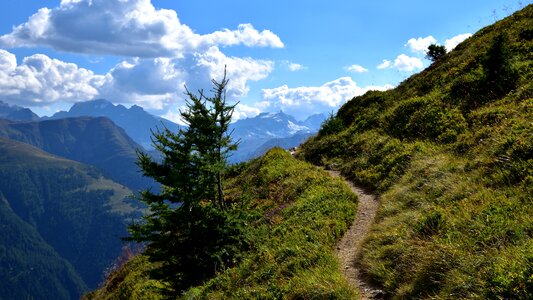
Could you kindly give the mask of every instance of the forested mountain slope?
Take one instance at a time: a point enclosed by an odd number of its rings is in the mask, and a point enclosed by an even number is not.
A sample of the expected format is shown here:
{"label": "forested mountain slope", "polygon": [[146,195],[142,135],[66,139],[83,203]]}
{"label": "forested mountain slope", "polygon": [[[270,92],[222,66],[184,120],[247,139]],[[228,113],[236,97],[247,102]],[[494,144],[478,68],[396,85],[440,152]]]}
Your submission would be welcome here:
{"label": "forested mountain slope", "polygon": [[74,299],[87,290],[87,286],[68,261],[61,257],[39,234],[36,229],[21,219],[11,208],[8,201],[0,194],[0,279],[2,283],[0,287],[0,293],[4,299]]}
{"label": "forested mountain slope", "polygon": [[393,90],[382,92],[369,92],[348,102],[324,124],[318,135],[303,145],[299,157],[311,162],[340,170],[346,177],[381,194],[382,205],[375,226],[366,242],[360,259],[370,278],[385,289],[388,296],[394,298],[500,298],[529,299],[533,297],[533,36],[533,4],[520,11],[480,31],[426,69],[403,82]]}
{"label": "forested mountain slope", "polygon": [[27,144],[7,139],[0,138],[0,212],[2,225],[0,229],[3,233],[0,239],[0,277],[2,277],[3,296],[11,296],[15,299],[32,297],[36,299],[76,299],[87,287],[94,288],[103,278],[105,269],[109,267],[120,253],[122,246],[121,238],[127,234],[125,220],[138,210],[129,204],[126,198],[132,193],[129,189],[105,178],[96,168],[52,155]]}

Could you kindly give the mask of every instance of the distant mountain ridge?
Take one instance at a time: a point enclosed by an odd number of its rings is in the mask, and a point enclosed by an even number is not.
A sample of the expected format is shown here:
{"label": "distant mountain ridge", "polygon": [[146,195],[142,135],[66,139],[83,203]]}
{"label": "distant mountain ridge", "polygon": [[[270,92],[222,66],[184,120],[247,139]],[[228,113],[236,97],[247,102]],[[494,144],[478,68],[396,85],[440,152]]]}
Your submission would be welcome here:
{"label": "distant mountain ridge", "polygon": [[[266,145],[271,148],[277,146],[285,148],[290,148],[298,145],[302,141],[299,137],[303,135],[309,136],[318,131],[322,122],[326,119],[326,115],[320,114],[313,115],[302,121],[297,121],[294,117],[280,111],[276,113],[262,113],[252,118],[242,119],[231,124],[230,129],[232,133],[232,138],[236,141],[240,141],[239,148],[230,158],[230,161],[235,162],[245,161],[265,152]],[[296,137],[291,139],[294,135]]]}
{"label": "distant mountain ridge", "polygon": [[0,102],[0,118],[2,118],[14,121],[36,121],[40,119],[39,116],[34,113],[29,109],[14,105],[10,105],[1,101]]}
{"label": "distant mountain ridge", "polygon": [[[319,130],[322,123],[327,117],[323,114],[315,114],[302,121],[298,121],[292,116],[281,111],[279,112],[264,112],[254,117],[238,120],[230,125],[233,139],[240,142],[239,148],[230,158],[230,162],[241,162],[257,156],[257,153],[263,153],[265,145],[276,146],[290,148],[298,145],[301,139],[297,137],[291,138],[292,136],[305,134],[309,136]],[[127,135],[143,148],[150,152],[154,149],[151,144],[151,130],[165,127],[176,133],[180,129],[180,125],[163,118],[155,116],[145,111],[142,107],[135,105],[129,108],[120,105],[116,105],[105,99],[99,99],[75,103],[68,111],[60,111],[49,117],[42,117],[44,121],[83,117],[106,117],[123,129]],[[32,113],[33,117],[5,118],[11,120],[36,121],[40,119],[28,109],[4,105],[11,108],[10,112],[17,110],[21,115],[22,109],[26,115]],[[50,151],[55,154],[64,156],[64,154]],[[79,160],[71,156],[65,156],[75,160]],[[82,162],[91,163],[92,161],[81,160]]]}
{"label": "distant mountain ridge", "polygon": [[122,105],[115,105],[107,100],[102,99],[78,102],[73,105],[68,112],[64,111],[57,112],[52,116],[44,119],[56,119],[87,116],[94,117],[107,117],[120,127],[124,129],[129,136],[138,144],[149,151],[152,147],[151,142],[151,130],[158,128],[166,127],[175,132],[179,130],[180,126],[175,123],[163,118],[155,116],[145,111],[142,107],[135,105],[129,108]]}

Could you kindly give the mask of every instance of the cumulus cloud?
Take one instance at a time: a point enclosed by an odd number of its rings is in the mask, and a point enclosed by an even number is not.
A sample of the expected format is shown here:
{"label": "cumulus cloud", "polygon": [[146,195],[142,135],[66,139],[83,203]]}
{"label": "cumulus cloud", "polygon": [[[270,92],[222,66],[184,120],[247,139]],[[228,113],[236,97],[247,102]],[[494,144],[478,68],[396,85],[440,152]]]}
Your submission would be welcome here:
{"label": "cumulus cloud", "polygon": [[421,69],[424,67],[423,63],[421,59],[415,57],[411,57],[404,54],[400,54],[395,60],[393,66],[394,67],[401,71],[410,72],[411,72],[417,69]]}
{"label": "cumulus cloud", "polygon": [[240,103],[235,107],[232,118],[233,122],[234,121],[241,119],[251,118],[256,116],[262,111],[257,107],[255,107]]}
{"label": "cumulus cloud", "polygon": [[289,70],[293,72],[301,70],[304,68],[303,65],[295,63],[289,63],[288,66]]}
{"label": "cumulus cloud", "polygon": [[369,70],[359,65],[355,64],[353,64],[353,65],[345,67],[345,70],[349,72],[358,73],[363,73],[368,71]]}
{"label": "cumulus cloud", "polygon": [[424,67],[423,63],[421,59],[416,57],[411,57],[405,54],[401,54],[392,62],[388,60],[383,60],[383,62],[376,67],[379,69],[395,68],[400,71],[407,72],[412,72],[418,69],[422,69]]}
{"label": "cumulus cloud", "polygon": [[383,60],[382,63],[377,66],[378,69],[385,69],[389,68],[392,64],[392,62],[388,60]]}
{"label": "cumulus cloud", "polygon": [[209,34],[200,37],[202,42],[205,43],[215,45],[235,45],[242,44],[249,47],[257,46],[266,47],[283,48],[284,44],[278,36],[269,30],[263,30],[262,32],[258,32],[251,24],[240,24],[237,30],[232,31],[228,29],[226,29]]}
{"label": "cumulus cloud", "polygon": [[52,59],[45,55],[37,54],[24,58],[21,64],[17,64],[15,55],[7,51],[0,49],[0,94],[3,100],[21,105],[46,105],[58,100],[67,101],[75,101],[93,98],[98,95],[99,89],[104,83],[106,79],[104,75],[95,75],[92,71],[79,67],[75,64],[63,62],[56,59]]}
{"label": "cumulus cloud", "polygon": [[355,96],[361,95],[370,90],[383,90],[393,88],[389,85],[385,86],[376,86],[360,87],[349,77],[341,77],[341,78],[328,82],[320,86],[307,86],[291,88],[285,85],[275,88],[262,90],[262,97],[263,101],[259,103],[262,109],[275,110],[280,109],[298,118],[303,118],[312,114],[334,110],[348,100]]}
{"label": "cumulus cloud", "polygon": [[434,44],[438,41],[431,35],[426,37],[413,38],[409,39],[407,43],[406,44],[410,49],[412,51],[416,53],[424,53],[426,52],[429,45]]}
{"label": "cumulus cloud", "polygon": [[[57,102],[71,102],[92,99],[97,97],[104,98],[114,102],[137,104],[162,114],[168,113],[171,108],[178,107],[183,104],[185,84],[193,91],[203,88],[211,88],[211,78],[221,80],[225,65],[230,79],[227,91],[228,99],[233,100],[247,94],[249,89],[248,82],[260,80],[269,75],[273,68],[273,62],[245,58],[229,57],[223,54],[215,45],[205,53],[189,55],[183,58],[136,58],[120,62],[105,74],[99,75],[70,63],[52,59],[45,55],[37,54],[24,58],[22,63],[18,66],[16,56],[7,51],[0,49],[0,96],[9,103],[32,107],[48,105]],[[243,113],[251,114],[251,110],[243,110]]]}
{"label": "cumulus cloud", "polygon": [[213,78],[219,80],[223,77],[224,67],[227,66],[227,76],[230,80],[228,86],[228,96],[233,97],[238,97],[246,95],[249,90],[247,83],[249,81],[257,81],[266,78],[272,71],[274,66],[273,62],[265,60],[257,60],[250,58],[229,57],[220,51],[218,47],[212,46],[204,53],[196,54],[194,58],[195,64],[193,68],[196,72],[195,77],[195,81],[203,86],[210,86],[210,80]]}
{"label": "cumulus cloud", "polygon": [[107,54],[120,55],[136,57],[172,57],[179,56],[213,46],[220,45],[228,46],[241,44],[246,46],[271,47],[283,47],[281,40],[277,35],[268,30],[258,31],[250,24],[240,24],[236,30],[225,29],[204,35],[196,34],[186,25],[181,23],[175,11],[166,9],[156,9],[149,0],[63,0],[59,7],[52,9],[42,8],[29,18],[27,22],[15,27],[12,32],[0,37],[0,46],[6,47],[37,46],[48,46],[57,50],[80,53]]}
{"label": "cumulus cloud", "polygon": [[451,51],[452,50],[459,44],[468,38],[472,36],[472,34],[468,33],[463,33],[465,34],[460,34],[449,39],[445,40],[445,42],[444,44],[447,51]]}

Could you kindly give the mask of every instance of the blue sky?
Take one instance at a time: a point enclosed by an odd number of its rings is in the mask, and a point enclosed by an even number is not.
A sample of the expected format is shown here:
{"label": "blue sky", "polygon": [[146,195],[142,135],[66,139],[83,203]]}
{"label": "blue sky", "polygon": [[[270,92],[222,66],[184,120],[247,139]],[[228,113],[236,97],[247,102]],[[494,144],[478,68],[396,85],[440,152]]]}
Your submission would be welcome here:
{"label": "blue sky", "polygon": [[424,49],[431,43],[445,44],[449,49],[481,28],[506,16],[530,3],[526,1],[500,0],[399,1],[395,0],[363,1],[316,0],[298,1],[249,1],[238,0],[216,1],[190,0],[43,0],[0,1],[0,100],[12,104],[29,107],[40,115],[49,115],[60,109],[66,110],[75,102],[100,98],[127,105],[139,104],[155,114],[177,121],[179,109],[184,105],[184,85],[193,90],[210,87],[210,78],[219,78],[226,64],[230,80],[228,96],[231,101],[241,101],[235,113],[236,118],[252,117],[263,111],[284,111],[301,119],[315,113],[334,111],[347,100],[370,89],[389,89],[430,64],[424,57]]}

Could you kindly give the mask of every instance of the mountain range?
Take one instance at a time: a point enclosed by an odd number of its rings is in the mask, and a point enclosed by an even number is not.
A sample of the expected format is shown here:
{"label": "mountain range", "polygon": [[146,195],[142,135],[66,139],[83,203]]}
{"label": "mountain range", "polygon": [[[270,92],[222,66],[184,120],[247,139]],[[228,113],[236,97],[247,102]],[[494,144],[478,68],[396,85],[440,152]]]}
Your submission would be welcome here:
{"label": "mountain range", "polygon": [[[162,125],[177,132],[180,126],[167,120],[151,115],[138,106],[127,108],[101,99],[75,104],[68,112],[59,112],[51,117],[40,118],[29,109],[0,103],[0,267],[0,281],[5,283],[0,289],[0,296],[15,299],[35,298],[42,299],[74,299],[103,281],[104,272],[118,256],[122,246],[120,238],[127,235],[126,224],[140,215],[142,208],[130,195],[146,188],[158,188],[152,180],[141,175],[136,164],[137,151],[150,151],[150,130]],[[282,112],[261,114],[254,118],[239,120],[231,125],[234,140],[240,140],[241,146],[231,162],[240,162],[260,155],[269,148],[277,146],[293,147],[318,130],[324,116],[315,115],[302,122]]]}
{"label": "mountain range", "polygon": [[[239,149],[229,158],[232,163],[245,161],[258,155],[258,153],[263,153],[267,145],[271,147],[280,146],[284,148],[290,148],[298,145],[303,140],[299,138],[304,134],[310,135],[317,132],[326,117],[324,114],[315,114],[302,121],[298,121],[293,116],[280,112],[263,113],[251,118],[241,119],[231,124],[230,131],[234,140],[239,142]],[[149,152],[153,150],[151,143],[151,130],[165,127],[175,132],[179,130],[180,125],[163,118],[155,116],[145,111],[142,107],[135,105],[129,108],[122,105],[116,105],[104,99],[89,100],[74,104],[68,111],[60,111],[49,117],[42,117],[41,121],[57,120],[69,118],[88,117],[106,117],[123,129],[128,136],[136,143]],[[39,118],[28,109],[4,104],[6,113],[2,114],[0,109],[0,117],[16,121],[39,121]],[[16,117],[23,112],[32,116],[26,118]],[[66,156],[75,160],[77,158]],[[59,153],[51,152],[55,154],[63,155]],[[92,162],[81,160],[83,162]]]}
{"label": "mountain range", "polygon": [[239,142],[239,148],[230,158],[230,162],[242,162],[258,156],[265,152],[265,147],[281,147],[286,149],[297,146],[302,142],[301,135],[309,136],[317,132],[325,118],[323,114],[312,115],[303,121],[298,121],[293,117],[280,111],[276,113],[262,113],[255,117],[239,120],[230,125],[230,131],[234,140]]}
{"label": "mountain range", "polygon": [[80,102],[73,105],[69,111],[61,111],[46,119],[61,119],[66,118],[87,116],[96,117],[107,117],[120,127],[124,129],[127,134],[138,144],[148,150],[152,149],[151,142],[151,130],[156,130],[165,127],[175,132],[179,130],[180,126],[166,119],[152,115],[139,106],[135,105],[128,108],[122,105],[115,105],[108,101],[103,99]]}
{"label": "mountain range", "polygon": [[17,121],[36,121],[40,119],[39,116],[34,113],[29,109],[14,105],[10,105],[1,101],[0,102],[0,118]]}

